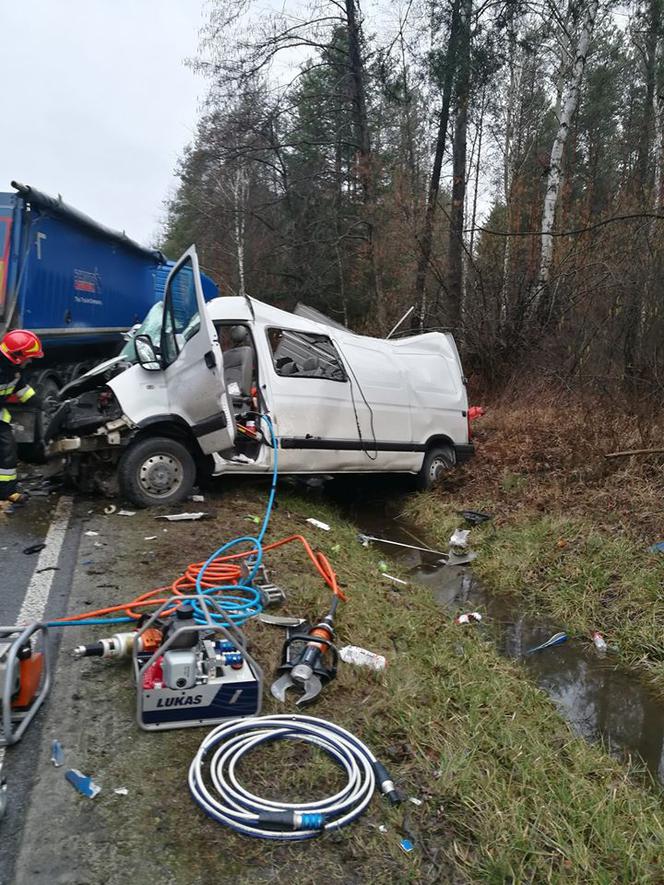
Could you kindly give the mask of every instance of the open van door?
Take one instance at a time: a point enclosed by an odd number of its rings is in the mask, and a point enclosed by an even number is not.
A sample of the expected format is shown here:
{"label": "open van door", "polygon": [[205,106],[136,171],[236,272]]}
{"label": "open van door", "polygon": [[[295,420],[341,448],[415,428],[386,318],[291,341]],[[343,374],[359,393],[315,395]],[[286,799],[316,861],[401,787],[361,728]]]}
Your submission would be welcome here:
{"label": "open van door", "polygon": [[233,446],[235,434],[234,419],[228,404],[223,374],[222,354],[216,331],[206,309],[195,246],[190,246],[173,268],[166,283],[160,345],[161,364],[171,413],[183,418],[192,429],[204,453],[208,454],[229,449]]}

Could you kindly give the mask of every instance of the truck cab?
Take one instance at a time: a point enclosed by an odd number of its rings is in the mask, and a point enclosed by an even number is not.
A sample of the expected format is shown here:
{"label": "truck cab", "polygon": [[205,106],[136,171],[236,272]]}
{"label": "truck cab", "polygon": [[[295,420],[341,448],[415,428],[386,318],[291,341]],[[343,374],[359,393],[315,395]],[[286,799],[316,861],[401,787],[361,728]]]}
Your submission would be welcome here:
{"label": "truck cab", "polygon": [[122,494],[138,506],[175,503],[189,495],[198,475],[259,474],[270,472],[277,457],[280,472],[290,474],[411,473],[422,487],[429,487],[443,472],[470,456],[467,396],[458,353],[450,335],[431,333],[390,340],[372,338],[281,310],[248,297],[219,297],[205,303],[196,251],[192,245],[172,269],[166,285],[163,306],[154,308],[128,348],[134,349],[133,360],[120,361],[84,376],[63,392],[65,400],[49,427],[51,454],[66,454],[72,459],[115,463]]}

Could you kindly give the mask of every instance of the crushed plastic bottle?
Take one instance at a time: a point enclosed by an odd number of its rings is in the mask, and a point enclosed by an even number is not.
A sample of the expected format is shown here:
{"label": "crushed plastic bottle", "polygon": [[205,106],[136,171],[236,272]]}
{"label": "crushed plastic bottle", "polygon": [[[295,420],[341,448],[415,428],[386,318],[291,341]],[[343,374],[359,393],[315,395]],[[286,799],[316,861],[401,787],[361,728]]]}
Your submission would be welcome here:
{"label": "crushed plastic bottle", "polygon": [[385,669],[387,662],[385,657],[360,647],[354,646],[346,646],[339,650],[339,657],[346,663],[364,666],[377,671]]}
{"label": "crushed plastic bottle", "polygon": [[594,645],[599,652],[607,652],[608,646],[602,634],[598,631],[594,631],[591,636]]}
{"label": "crushed plastic bottle", "polygon": [[464,613],[458,616],[454,619],[454,623],[459,625],[464,624],[468,624],[474,622],[480,622],[482,619],[482,615],[478,612],[467,612],[469,613]]}

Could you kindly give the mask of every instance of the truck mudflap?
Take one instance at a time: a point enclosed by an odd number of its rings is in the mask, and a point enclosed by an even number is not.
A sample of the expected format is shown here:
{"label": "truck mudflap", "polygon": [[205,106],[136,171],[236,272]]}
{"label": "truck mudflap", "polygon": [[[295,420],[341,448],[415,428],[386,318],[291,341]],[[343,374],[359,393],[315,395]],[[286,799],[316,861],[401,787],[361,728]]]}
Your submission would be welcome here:
{"label": "truck mudflap", "polygon": [[466,444],[458,444],[454,446],[457,464],[463,463],[469,460],[475,454],[475,446],[471,443]]}

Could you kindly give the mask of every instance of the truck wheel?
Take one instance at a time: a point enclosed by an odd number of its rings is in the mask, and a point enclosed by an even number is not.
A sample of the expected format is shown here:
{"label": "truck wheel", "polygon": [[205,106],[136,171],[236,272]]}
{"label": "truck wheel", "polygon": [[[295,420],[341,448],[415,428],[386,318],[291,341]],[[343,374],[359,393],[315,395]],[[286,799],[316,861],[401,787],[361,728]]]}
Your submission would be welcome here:
{"label": "truck wheel", "polygon": [[430,490],[441,481],[447,471],[454,466],[455,460],[453,452],[449,446],[433,446],[426,452],[421,469],[417,475],[415,483],[418,490],[422,491],[426,491]]}
{"label": "truck wheel", "polygon": [[34,436],[35,442],[19,444],[19,455],[23,461],[34,463],[44,463],[46,459],[45,450],[44,435],[52,417],[60,405],[58,384],[52,378],[48,378],[38,386],[38,392],[41,403],[41,407],[35,416],[35,429]]}
{"label": "truck wheel", "polygon": [[123,455],[118,466],[118,480],[121,494],[137,506],[144,507],[175,504],[183,500],[191,493],[196,477],[196,470],[193,457],[186,447],[178,441],[168,438],[155,437],[142,439],[130,445]]}

